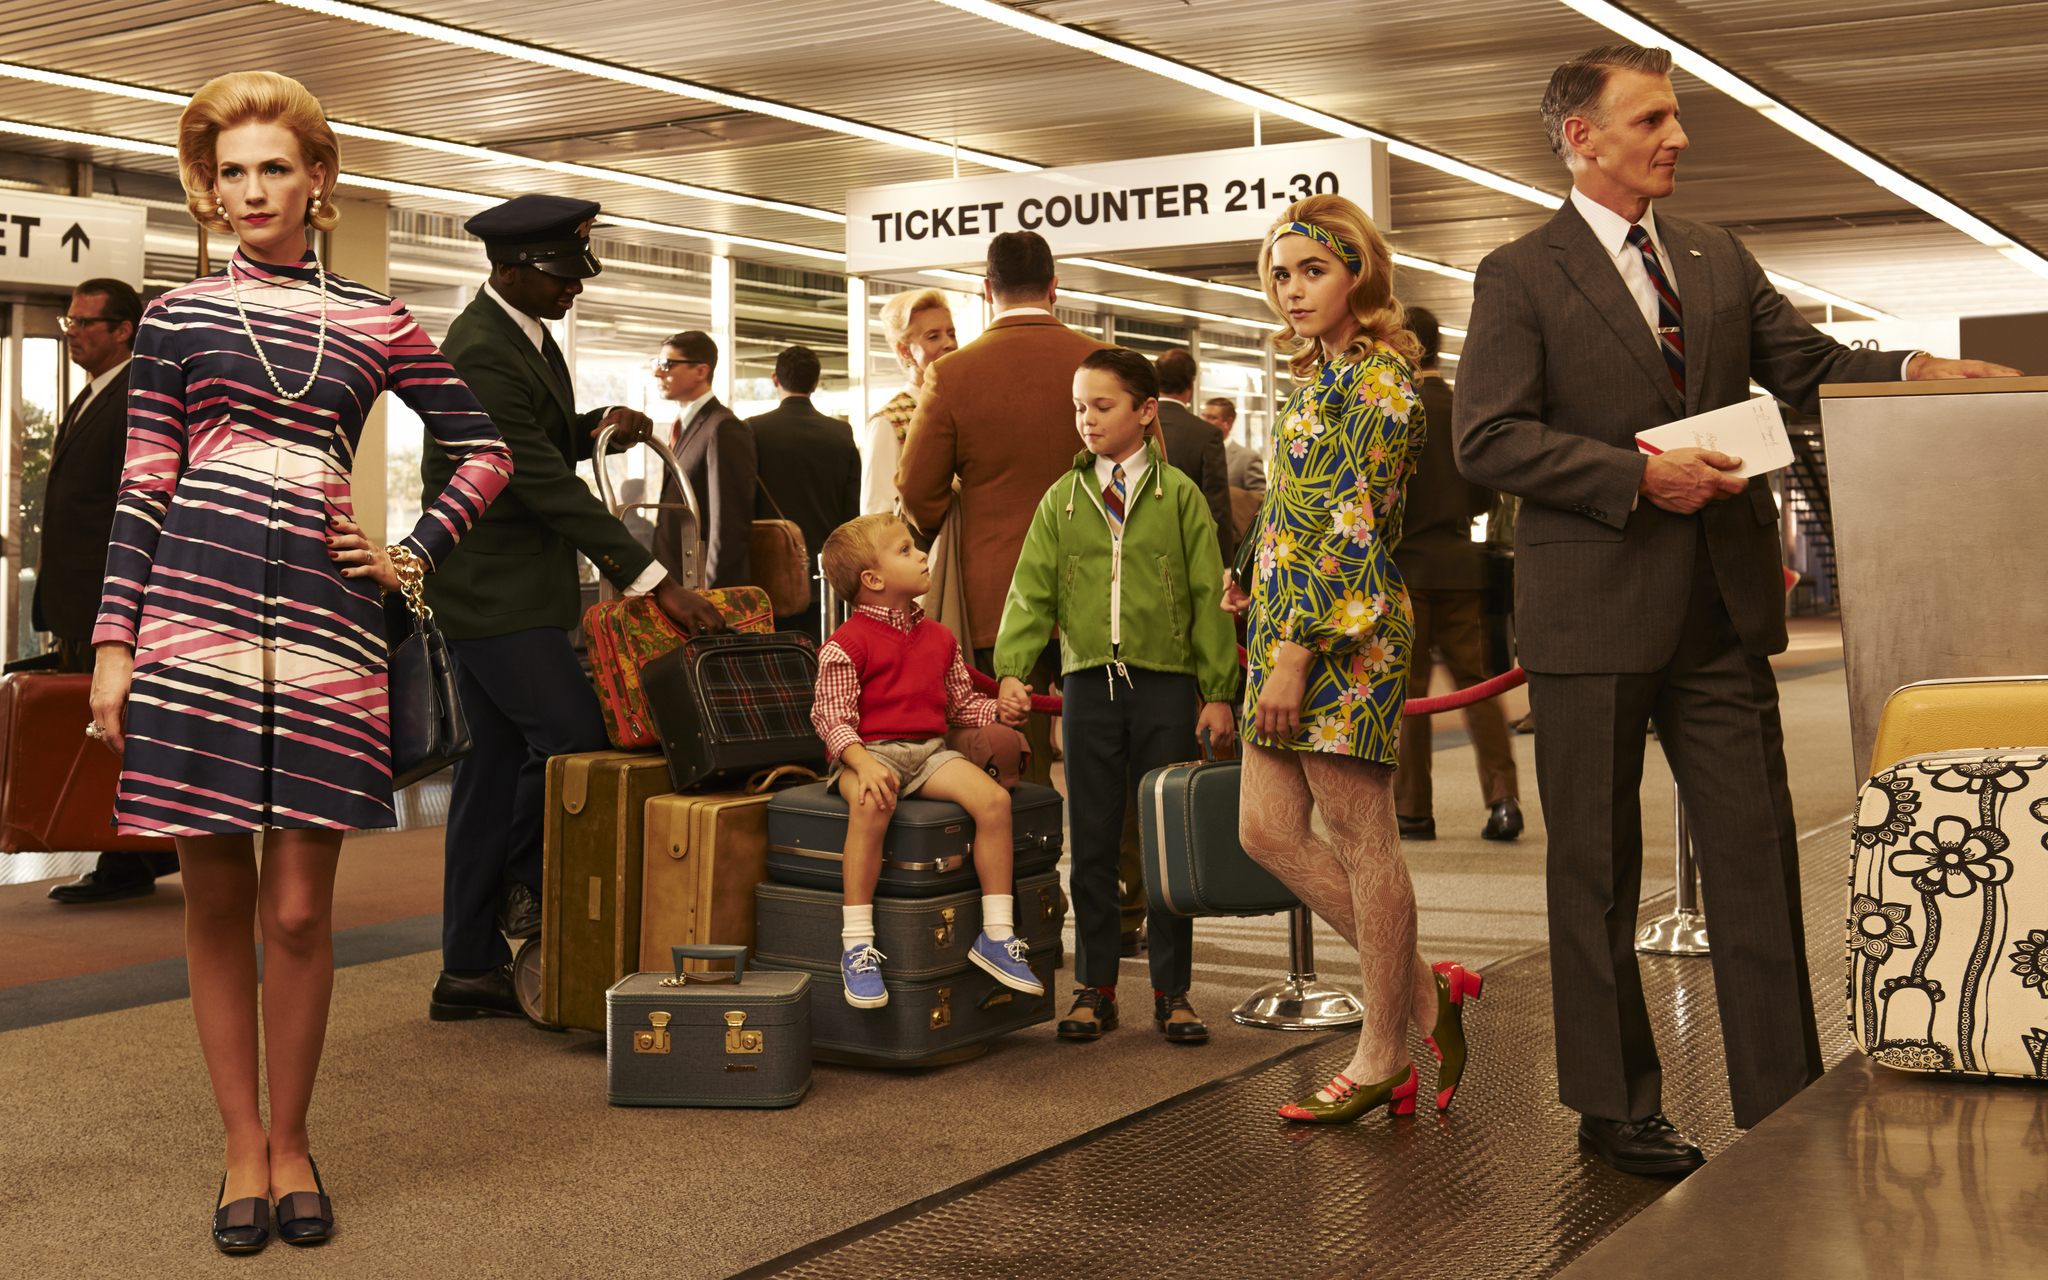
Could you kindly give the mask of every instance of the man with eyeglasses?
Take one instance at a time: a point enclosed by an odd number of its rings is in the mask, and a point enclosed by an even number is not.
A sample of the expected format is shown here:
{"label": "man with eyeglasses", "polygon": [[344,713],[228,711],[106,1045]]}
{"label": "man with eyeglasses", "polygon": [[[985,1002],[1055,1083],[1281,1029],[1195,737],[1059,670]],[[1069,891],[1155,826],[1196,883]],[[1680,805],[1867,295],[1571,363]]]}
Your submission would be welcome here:
{"label": "man with eyeglasses", "polygon": [[[51,450],[32,609],[33,628],[55,636],[60,673],[91,673],[95,657],[90,641],[100,603],[114,513],[125,460],[129,365],[144,304],[133,288],[119,279],[95,278],[78,285],[60,325],[70,361],[85,373],[87,382],[66,408]],[[72,905],[120,900],[154,893],[156,877],[177,872],[177,855],[110,851],[101,853],[93,869],[72,882],[52,887],[49,898]]]}
{"label": "man with eyeglasses", "polygon": [[751,543],[758,461],[754,431],[713,394],[712,381],[720,354],[716,342],[702,331],[688,330],[670,336],[652,367],[664,399],[677,407],[678,417],[668,440],[692,488],[701,523],[697,530],[686,530],[687,516],[679,509],[683,499],[672,477],[663,478],[653,549],[656,557],[673,571],[680,563],[686,539],[703,542],[702,582],[712,589],[752,584]]}

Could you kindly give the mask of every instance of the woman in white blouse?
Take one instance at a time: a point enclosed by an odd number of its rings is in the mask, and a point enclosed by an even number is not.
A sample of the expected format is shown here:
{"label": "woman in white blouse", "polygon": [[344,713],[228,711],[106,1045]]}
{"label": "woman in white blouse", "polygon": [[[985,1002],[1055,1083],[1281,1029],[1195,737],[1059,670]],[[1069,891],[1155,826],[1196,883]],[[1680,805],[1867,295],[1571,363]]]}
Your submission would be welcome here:
{"label": "woman in white blouse", "polygon": [[959,347],[952,314],[941,290],[932,288],[895,294],[880,311],[886,337],[909,384],[869,418],[863,450],[862,509],[865,514],[895,512],[898,502],[896,478],[906,432],[922,391],[925,371],[933,361]]}

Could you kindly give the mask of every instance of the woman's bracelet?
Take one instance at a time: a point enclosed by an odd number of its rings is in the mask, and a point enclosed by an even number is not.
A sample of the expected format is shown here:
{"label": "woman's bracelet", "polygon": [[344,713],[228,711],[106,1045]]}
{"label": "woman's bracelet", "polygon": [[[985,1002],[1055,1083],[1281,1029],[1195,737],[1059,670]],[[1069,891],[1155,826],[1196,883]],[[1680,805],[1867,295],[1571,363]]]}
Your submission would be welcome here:
{"label": "woman's bracelet", "polygon": [[425,569],[417,554],[402,544],[387,545],[386,551],[399,582],[398,588],[416,614],[422,612],[424,605],[422,588]]}

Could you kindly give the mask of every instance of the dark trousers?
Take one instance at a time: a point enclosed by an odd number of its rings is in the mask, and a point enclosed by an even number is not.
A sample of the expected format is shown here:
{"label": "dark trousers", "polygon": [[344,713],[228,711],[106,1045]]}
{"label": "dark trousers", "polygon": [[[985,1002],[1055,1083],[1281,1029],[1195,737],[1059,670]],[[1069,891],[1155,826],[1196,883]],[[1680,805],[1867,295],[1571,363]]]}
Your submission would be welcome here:
{"label": "dark trousers", "polygon": [[460,698],[475,744],[474,752],[455,766],[446,837],[443,915],[444,969],[481,970],[508,963],[512,955],[496,923],[507,880],[516,880],[539,892],[542,884],[546,761],[552,756],[603,750],[609,745],[599,704],[563,629],[542,626],[485,639],[452,641]]}
{"label": "dark trousers", "polygon": [[[1063,748],[1067,787],[1071,894],[1076,924],[1076,975],[1080,985],[1108,987],[1116,984],[1120,962],[1119,851],[1132,784],[1152,769],[1196,758],[1197,687],[1193,677],[1131,668],[1111,685],[1107,667],[1068,674],[1063,685]],[[1146,917],[1152,985],[1159,991],[1186,991],[1191,981],[1192,919],[1154,912]]]}
{"label": "dark trousers", "polygon": [[[94,869],[102,883],[152,880],[163,876],[179,874],[180,868],[176,851],[156,852],[105,851],[99,854]],[[76,640],[58,636],[56,640],[59,657],[58,674],[92,674],[96,664],[96,652],[89,640]]]}
{"label": "dark trousers", "polygon": [[808,608],[793,614],[774,617],[773,624],[776,631],[800,631],[820,643],[821,611],[822,606],[814,583],[812,603]]}
{"label": "dark trousers", "polygon": [[[1031,759],[1020,780],[1041,785],[1050,785],[1052,763],[1052,736],[1049,716],[1033,711],[1022,731],[1031,750]],[[1058,640],[1049,643],[1024,681],[1032,687],[1035,696],[1048,695],[1060,680],[1060,653]],[[984,674],[993,675],[993,648],[973,650],[972,665]]]}
{"label": "dark trousers", "polygon": [[1661,1110],[1661,1071],[1634,951],[1642,873],[1640,784],[1647,720],[1653,721],[1688,812],[1712,934],[1712,963],[1736,1125],[1753,1127],[1823,1072],[1804,943],[1796,832],[1787,781],[1775,680],[1769,663],[1745,652],[1722,601],[1703,537],[1696,554],[1693,593],[1679,648],[1663,670],[1644,674],[1530,675],[1529,688],[1537,723],[1536,761],[1548,838],[1548,900],[1560,1101],[1583,1114],[1615,1120],[1638,1120]]}
{"label": "dark trousers", "polygon": [[[1433,668],[1430,653],[1432,646],[1440,650],[1458,689],[1468,688],[1490,677],[1484,634],[1483,591],[1411,589],[1414,636],[1407,695],[1411,699],[1427,697]],[[1464,721],[1475,748],[1484,802],[1488,806],[1519,797],[1517,771],[1498,699],[1487,699],[1464,708]],[[1430,716],[1404,717],[1399,742],[1399,768],[1393,780],[1396,814],[1419,818],[1433,816],[1432,756],[1433,734]]]}

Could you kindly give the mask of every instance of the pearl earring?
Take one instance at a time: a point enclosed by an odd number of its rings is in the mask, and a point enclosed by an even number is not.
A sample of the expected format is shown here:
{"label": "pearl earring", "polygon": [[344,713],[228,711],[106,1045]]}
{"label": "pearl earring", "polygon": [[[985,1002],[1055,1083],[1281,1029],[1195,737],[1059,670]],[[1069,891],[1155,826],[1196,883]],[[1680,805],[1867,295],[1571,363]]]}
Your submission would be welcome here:
{"label": "pearl earring", "polygon": [[321,203],[320,195],[316,193],[310,197],[309,211],[316,214],[319,210]]}

